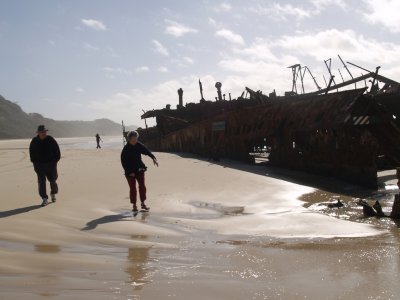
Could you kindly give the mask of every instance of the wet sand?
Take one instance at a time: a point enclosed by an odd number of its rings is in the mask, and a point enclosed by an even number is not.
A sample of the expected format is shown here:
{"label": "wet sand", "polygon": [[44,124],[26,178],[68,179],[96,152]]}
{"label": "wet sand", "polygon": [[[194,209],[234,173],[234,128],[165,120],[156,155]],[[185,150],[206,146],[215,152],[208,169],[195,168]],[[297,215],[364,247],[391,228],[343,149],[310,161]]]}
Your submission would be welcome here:
{"label": "wet sand", "polygon": [[[0,141],[0,185],[2,200],[0,204],[0,299],[272,299],[396,299],[400,296],[399,226],[389,219],[361,219],[361,210],[353,204],[360,191],[350,186],[344,186],[343,191],[335,192],[305,186],[261,166],[251,166],[233,162],[212,163],[191,156],[157,153],[161,167],[155,168],[146,160],[149,167],[147,178],[150,213],[131,217],[128,190],[119,162],[119,150],[112,147],[99,151],[75,147],[77,140],[63,140],[63,157],[59,166],[60,193],[57,202],[40,209],[35,176],[28,157],[27,141]],[[379,198],[387,210],[391,204],[393,191],[362,191],[362,197]],[[339,211],[327,208],[326,203],[335,200],[339,195],[346,205]]]}

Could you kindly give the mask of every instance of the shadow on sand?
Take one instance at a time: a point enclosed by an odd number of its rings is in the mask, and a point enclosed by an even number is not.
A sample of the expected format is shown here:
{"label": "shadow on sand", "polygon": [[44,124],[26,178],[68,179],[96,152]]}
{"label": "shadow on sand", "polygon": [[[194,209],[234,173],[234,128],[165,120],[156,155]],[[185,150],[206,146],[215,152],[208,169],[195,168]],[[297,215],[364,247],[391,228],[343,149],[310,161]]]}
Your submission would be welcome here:
{"label": "shadow on sand", "polygon": [[1,211],[0,214],[0,219],[24,213],[27,213],[33,210],[35,210],[41,208],[41,206],[39,205],[31,205],[33,206],[29,206],[15,209],[6,211]]}
{"label": "shadow on sand", "polygon": [[251,173],[271,178],[278,179],[293,183],[311,187],[333,193],[336,193],[352,197],[366,198],[372,195],[376,190],[364,188],[347,182],[342,180],[321,175],[317,175],[303,172],[275,167],[270,166],[265,162],[253,164],[247,164],[243,162],[226,159],[216,161],[198,156],[193,154],[183,153],[173,153],[183,158],[193,158],[207,162],[211,165],[218,165],[223,167]]}
{"label": "shadow on sand", "polygon": [[[393,199],[395,191],[381,189],[386,180],[396,179],[396,175],[385,175],[378,177],[379,190],[365,188],[342,180],[321,175],[310,174],[303,172],[269,166],[265,162],[253,164],[247,164],[243,162],[225,159],[219,161],[203,158],[194,154],[180,153],[173,153],[183,158],[191,158],[209,163],[209,166],[213,165],[217,165],[225,168],[229,168],[271,178],[282,180],[296,184],[307,186],[316,189],[316,191],[302,196],[299,200],[312,204],[314,204],[325,201],[331,201],[330,195],[326,193],[353,198],[358,198],[374,200],[384,199],[382,200]],[[394,222],[389,224],[395,225],[395,228],[400,228],[400,219],[390,219]],[[359,212],[355,211],[353,215],[349,216],[349,219],[353,219]],[[339,197],[343,200],[346,198]]]}
{"label": "shadow on sand", "polygon": [[84,228],[81,229],[81,231],[93,230],[94,229],[99,225],[104,224],[121,221],[128,221],[127,217],[128,218],[129,218],[133,217],[131,215],[129,216],[121,214],[115,214],[113,215],[108,215],[89,221]]}

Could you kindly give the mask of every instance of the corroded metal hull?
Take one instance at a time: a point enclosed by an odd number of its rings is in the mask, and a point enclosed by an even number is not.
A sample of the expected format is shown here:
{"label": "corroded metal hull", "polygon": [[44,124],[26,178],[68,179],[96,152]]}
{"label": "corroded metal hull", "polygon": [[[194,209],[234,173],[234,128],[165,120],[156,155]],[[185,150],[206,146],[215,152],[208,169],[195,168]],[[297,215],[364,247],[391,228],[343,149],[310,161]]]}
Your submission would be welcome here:
{"label": "corroded metal hull", "polygon": [[[223,157],[245,161],[251,161],[250,153],[257,147],[269,150],[269,164],[281,167],[294,169],[341,178],[354,183],[373,188],[377,188],[377,156],[384,156],[394,164],[400,163],[400,132],[391,113],[385,109],[378,97],[364,94],[365,88],[322,95],[304,95],[278,98],[271,101],[262,102],[249,106],[220,112],[204,119],[186,123],[182,123],[170,132],[154,128],[141,131],[142,138],[153,150],[172,152],[188,152],[197,154],[207,158],[218,159]],[[390,97],[400,100],[399,94]]]}

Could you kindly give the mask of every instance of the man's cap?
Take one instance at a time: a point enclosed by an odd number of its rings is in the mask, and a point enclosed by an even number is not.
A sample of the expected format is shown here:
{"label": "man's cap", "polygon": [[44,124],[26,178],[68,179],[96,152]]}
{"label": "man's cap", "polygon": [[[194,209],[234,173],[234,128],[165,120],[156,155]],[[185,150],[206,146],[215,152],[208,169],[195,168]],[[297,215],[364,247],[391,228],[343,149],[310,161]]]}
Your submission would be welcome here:
{"label": "man's cap", "polygon": [[139,133],[136,131],[130,131],[127,135],[128,142],[131,138],[135,137],[137,138],[139,137]]}
{"label": "man's cap", "polygon": [[37,131],[38,133],[44,131],[48,131],[48,129],[44,126],[46,125],[39,125]]}

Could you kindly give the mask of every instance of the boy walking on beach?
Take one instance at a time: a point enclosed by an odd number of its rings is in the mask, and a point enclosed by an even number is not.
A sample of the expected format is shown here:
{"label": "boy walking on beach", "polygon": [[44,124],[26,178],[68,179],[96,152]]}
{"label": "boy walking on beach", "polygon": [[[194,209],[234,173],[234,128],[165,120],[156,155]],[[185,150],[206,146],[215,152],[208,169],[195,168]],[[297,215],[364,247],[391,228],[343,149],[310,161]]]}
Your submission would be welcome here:
{"label": "boy walking on beach", "polygon": [[138,141],[139,134],[135,131],[128,132],[127,139],[128,143],[124,147],[121,153],[121,162],[124,169],[126,178],[128,182],[130,189],[130,201],[133,206],[133,212],[136,213],[138,212],[137,205],[137,197],[136,180],[139,188],[139,193],[141,204],[141,209],[147,211],[150,209],[145,205],[146,195],[145,176],[145,172],[147,168],[142,160],[141,155],[146,155],[152,158],[154,164],[158,167],[158,163],[156,158],[143,144]]}
{"label": "boy walking on beach", "polygon": [[38,178],[39,195],[42,197],[42,208],[48,204],[48,197],[46,189],[46,178],[50,182],[51,192],[51,199],[54,203],[56,200],[56,195],[58,192],[58,186],[56,182],[58,177],[57,168],[57,164],[61,156],[60,150],[58,144],[54,138],[46,133],[48,131],[44,125],[40,125],[37,130],[37,136],[32,139],[29,150],[30,152],[30,158]]}

